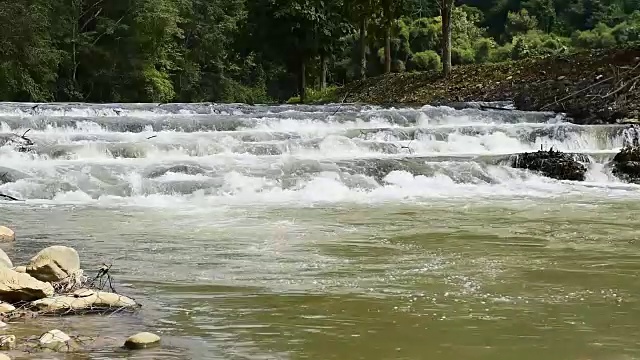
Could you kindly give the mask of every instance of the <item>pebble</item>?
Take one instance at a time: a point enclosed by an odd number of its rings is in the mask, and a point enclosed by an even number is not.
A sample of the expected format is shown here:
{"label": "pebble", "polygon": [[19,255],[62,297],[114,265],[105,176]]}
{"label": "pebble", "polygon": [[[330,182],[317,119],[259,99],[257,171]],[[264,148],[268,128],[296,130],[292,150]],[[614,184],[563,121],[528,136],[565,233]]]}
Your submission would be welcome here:
{"label": "pebble", "polygon": [[145,348],[159,344],[160,340],[159,336],[152,333],[146,332],[142,332],[129,337],[125,342],[124,347],[130,349],[141,349]]}

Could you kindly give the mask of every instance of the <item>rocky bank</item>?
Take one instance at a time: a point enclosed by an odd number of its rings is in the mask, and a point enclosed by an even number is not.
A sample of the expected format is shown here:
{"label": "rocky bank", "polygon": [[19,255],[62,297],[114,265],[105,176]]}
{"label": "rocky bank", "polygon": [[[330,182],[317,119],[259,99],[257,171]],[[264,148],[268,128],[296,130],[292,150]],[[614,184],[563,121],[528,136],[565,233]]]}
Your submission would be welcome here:
{"label": "rocky bank", "polygon": [[517,109],[529,111],[547,111],[565,113],[577,124],[591,124],[633,122],[640,121],[640,43],[624,48],[576,52],[570,55],[554,56],[494,64],[455,66],[449,78],[445,79],[438,73],[432,72],[390,74],[347,84],[336,92],[336,100],[353,103],[357,102],[386,105],[446,105],[463,102],[486,102],[511,101]]}
{"label": "rocky bank", "polygon": [[[21,339],[11,334],[12,322],[37,321],[38,316],[78,316],[92,313],[105,314],[120,313],[124,311],[135,311],[142,306],[133,299],[117,293],[113,287],[108,272],[111,267],[103,266],[92,280],[86,276],[81,266],[79,254],[75,249],[65,246],[49,246],[34,255],[26,265],[15,266],[4,251],[0,249],[0,326],[1,330],[0,341],[0,358],[11,358],[10,355],[20,357],[26,353],[51,352],[83,352],[83,345],[87,341],[80,341],[81,335],[69,336],[57,328],[31,338]],[[131,336],[123,342],[123,349],[141,349],[159,344],[160,339],[157,335],[149,333],[140,333]],[[0,226],[0,242],[15,241],[15,233],[9,228]]]}

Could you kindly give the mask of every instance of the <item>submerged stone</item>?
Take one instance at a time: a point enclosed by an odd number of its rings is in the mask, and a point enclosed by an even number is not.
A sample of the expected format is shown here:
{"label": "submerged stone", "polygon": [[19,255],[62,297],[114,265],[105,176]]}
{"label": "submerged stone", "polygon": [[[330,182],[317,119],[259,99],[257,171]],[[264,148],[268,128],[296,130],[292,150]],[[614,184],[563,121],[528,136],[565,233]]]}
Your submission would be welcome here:
{"label": "submerged stone", "polygon": [[141,332],[130,337],[125,341],[124,346],[129,349],[143,349],[148,347],[155,346],[159,344],[161,339],[158,335],[152,333],[146,332]]}
{"label": "submerged stone", "polygon": [[581,158],[576,155],[551,150],[549,151],[540,151],[532,153],[525,153],[513,156],[511,159],[511,166],[514,168],[525,169],[537,172],[547,177],[561,180],[584,181],[588,168],[581,162],[588,162],[588,158],[585,157]]}

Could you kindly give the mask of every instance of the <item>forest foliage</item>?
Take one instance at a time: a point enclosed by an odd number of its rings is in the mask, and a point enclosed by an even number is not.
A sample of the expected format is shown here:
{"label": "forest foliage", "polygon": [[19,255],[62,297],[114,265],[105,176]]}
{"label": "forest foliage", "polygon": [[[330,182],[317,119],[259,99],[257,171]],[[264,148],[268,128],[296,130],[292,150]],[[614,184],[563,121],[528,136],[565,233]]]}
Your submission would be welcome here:
{"label": "forest foliage", "polygon": [[[443,17],[447,21],[446,7],[450,0],[0,0],[0,101],[168,102],[281,102],[298,95],[307,96],[327,93],[327,87],[389,72],[441,70],[447,66],[443,53]],[[509,61],[535,56],[566,53],[574,49],[612,47],[640,40],[640,0],[456,0],[450,11],[451,65]]]}

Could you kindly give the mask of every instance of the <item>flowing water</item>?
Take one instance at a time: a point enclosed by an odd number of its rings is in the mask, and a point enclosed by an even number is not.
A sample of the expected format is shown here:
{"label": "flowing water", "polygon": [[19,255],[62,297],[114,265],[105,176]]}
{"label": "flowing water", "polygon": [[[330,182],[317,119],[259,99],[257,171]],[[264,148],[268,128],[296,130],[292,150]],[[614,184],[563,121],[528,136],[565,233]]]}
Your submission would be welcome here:
{"label": "flowing water", "polygon": [[[18,241],[0,245],[17,264],[22,264],[43,247],[60,243],[78,249],[84,270],[92,276],[103,263],[114,264],[111,271],[117,291],[132,296],[144,305],[138,314],[31,319],[10,324],[4,332],[26,337],[54,328],[101,339],[85,354],[56,357],[70,359],[618,359],[640,359],[639,245],[637,241],[640,187],[615,180],[605,166],[629,136],[623,126],[575,126],[556,114],[435,107],[386,109],[370,106],[263,106],[188,104],[137,104],[117,105],[1,103],[0,116],[0,192],[25,201],[0,203],[0,223],[16,229]],[[585,154],[591,159],[587,182],[554,181],[507,165],[510,154],[549,148]],[[137,331],[155,331],[164,338],[160,348],[131,353],[119,349],[125,337]],[[33,149],[21,152],[9,139],[28,130]],[[15,358],[42,359],[40,354]]]}

